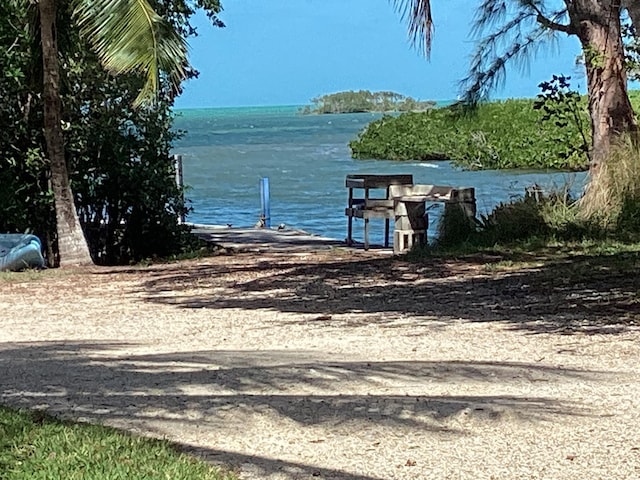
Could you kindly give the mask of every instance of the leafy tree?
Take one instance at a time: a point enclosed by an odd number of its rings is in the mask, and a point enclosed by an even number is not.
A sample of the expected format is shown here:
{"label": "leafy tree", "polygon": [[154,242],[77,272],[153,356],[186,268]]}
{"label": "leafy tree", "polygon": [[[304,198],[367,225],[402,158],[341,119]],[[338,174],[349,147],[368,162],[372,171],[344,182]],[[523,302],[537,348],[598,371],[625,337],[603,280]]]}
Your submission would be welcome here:
{"label": "leafy tree", "polygon": [[[506,64],[514,60],[523,60],[531,56],[542,42],[552,40],[557,33],[576,36],[581,43],[585,61],[588,93],[588,108],[590,116],[592,136],[591,173],[597,173],[599,165],[605,160],[614,139],[622,133],[637,133],[637,124],[628,96],[621,18],[626,10],[636,27],[640,21],[640,2],[634,0],[596,0],[481,0],[478,5],[474,30],[480,37],[469,75],[464,81],[467,101],[474,103],[486,97],[489,91],[504,80]],[[428,56],[433,24],[430,0],[393,0],[408,21],[410,34]]]}
{"label": "leafy tree", "polygon": [[[57,39],[60,52],[60,80],[65,156],[75,202],[93,259],[101,263],[120,263],[150,256],[177,253],[188,237],[175,221],[177,214],[184,211],[182,197],[175,184],[169,153],[175,134],[171,132],[173,92],[162,74],[155,101],[140,108],[132,107],[145,82],[145,77],[137,72],[114,76],[104,69],[76,27],[76,19],[69,14],[69,0],[57,0]],[[56,220],[51,188],[49,161],[44,153],[41,48],[37,30],[28,26],[37,16],[26,8],[24,0],[9,0],[0,3],[0,96],[4,99],[0,104],[0,231],[30,231],[41,237],[47,247],[49,264],[56,264]],[[221,10],[217,0],[166,0],[153,3],[157,12],[167,19],[180,36],[185,37],[196,33],[189,20],[197,8],[205,8],[214,25],[222,26],[216,15]],[[188,78],[198,73],[186,66],[185,71]]]}
{"label": "leafy tree", "polygon": [[[186,57],[186,41],[164,20],[155,12],[146,0],[72,0],[73,16],[83,35],[90,40],[105,67],[117,73],[122,73],[138,71],[146,73],[146,81],[135,103],[140,104],[153,101],[163,74],[176,91],[185,75]],[[42,51],[43,73],[44,130],[51,172],[51,182],[55,205],[58,247],[61,265],[88,265],[92,261],[74,203],[64,151],[64,137],[62,127],[62,105],[60,91],[59,53],[56,29],[58,0],[37,0]]]}
{"label": "leafy tree", "polygon": [[26,25],[28,21],[28,13],[21,0],[8,0],[0,3],[0,69],[3,73],[0,77],[0,167],[0,224],[3,230],[16,231],[25,231],[27,225],[47,243],[49,227],[54,225],[53,211],[49,206],[51,202],[45,163],[42,153],[42,117],[38,97],[32,92],[34,72],[31,56],[32,36]]}

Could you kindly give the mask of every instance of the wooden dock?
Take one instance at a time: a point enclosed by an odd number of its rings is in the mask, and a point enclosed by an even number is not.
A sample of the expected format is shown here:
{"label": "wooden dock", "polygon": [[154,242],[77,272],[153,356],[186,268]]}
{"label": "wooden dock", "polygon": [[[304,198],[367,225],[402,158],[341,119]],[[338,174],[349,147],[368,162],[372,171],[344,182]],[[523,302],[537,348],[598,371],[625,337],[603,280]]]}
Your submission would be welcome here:
{"label": "wooden dock", "polygon": [[224,248],[238,251],[267,252],[302,252],[333,249],[338,248],[348,248],[344,241],[315,235],[299,230],[286,228],[281,230],[265,228],[236,228],[195,224],[192,229],[192,233],[202,239],[219,245]]}

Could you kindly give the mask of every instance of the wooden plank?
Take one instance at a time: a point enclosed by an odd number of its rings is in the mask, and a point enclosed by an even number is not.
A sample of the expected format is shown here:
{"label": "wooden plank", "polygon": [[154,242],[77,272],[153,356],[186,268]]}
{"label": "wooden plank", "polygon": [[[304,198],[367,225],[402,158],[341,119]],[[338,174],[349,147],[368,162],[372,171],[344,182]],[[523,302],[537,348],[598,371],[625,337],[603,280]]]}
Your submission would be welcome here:
{"label": "wooden plank", "polygon": [[449,186],[418,184],[416,185],[394,185],[389,187],[389,198],[393,198],[409,196],[428,196],[430,201],[443,201],[447,200],[455,189]]}
{"label": "wooden plank", "polygon": [[413,184],[413,174],[382,175],[357,174],[346,175],[346,187],[353,188],[386,188],[391,185]]}
{"label": "wooden plank", "polygon": [[398,197],[394,197],[394,200],[404,202],[414,202],[419,203],[417,202],[435,201],[439,201],[446,202],[450,200],[450,196],[430,195],[405,195]]}
{"label": "wooden plank", "polygon": [[380,219],[394,218],[394,209],[355,209],[345,208],[345,215],[349,217],[361,218],[365,219],[370,218],[382,218]]}
{"label": "wooden plank", "polygon": [[393,209],[394,203],[394,199],[366,199],[363,204],[363,208],[368,209],[384,208],[388,208]]}

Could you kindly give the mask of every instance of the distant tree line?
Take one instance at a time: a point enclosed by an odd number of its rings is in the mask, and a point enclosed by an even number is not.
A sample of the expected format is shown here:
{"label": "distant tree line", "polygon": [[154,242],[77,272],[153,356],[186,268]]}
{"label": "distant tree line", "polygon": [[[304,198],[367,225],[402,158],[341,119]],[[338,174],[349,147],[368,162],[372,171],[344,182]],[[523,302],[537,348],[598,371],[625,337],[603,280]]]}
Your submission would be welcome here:
{"label": "distant tree line", "polygon": [[437,102],[431,101],[419,101],[401,94],[389,91],[372,92],[367,90],[361,90],[357,91],[347,91],[324,95],[311,99],[312,105],[303,107],[302,114],[338,114],[342,113],[391,112],[425,111],[435,107]]}

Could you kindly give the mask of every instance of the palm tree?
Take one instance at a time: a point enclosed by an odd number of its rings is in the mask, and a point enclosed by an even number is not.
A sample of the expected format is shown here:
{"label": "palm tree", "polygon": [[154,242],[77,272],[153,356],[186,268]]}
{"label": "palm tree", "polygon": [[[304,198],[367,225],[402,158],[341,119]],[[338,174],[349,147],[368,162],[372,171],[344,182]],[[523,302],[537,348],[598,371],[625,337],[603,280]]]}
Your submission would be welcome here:
{"label": "palm tree", "polygon": [[[185,76],[186,56],[186,43],[172,28],[157,15],[146,0],[72,0],[73,16],[82,33],[92,45],[104,66],[115,73],[138,71],[146,75],[147,80],[136,101],[138,105],[153,101],[163,74],[175,88]],[[56,215],[58,249],[60,266],[79,265],[93,264],[78,217],[70,185],[64,150],[64,137],[61,123],[62,109],[60,93],[59,54],[56,37],[57,0],[37,0],[40,21],[43,67],[44,128],[47,151],[50,163],[51,179]]]}
{"label": "palm tree", "polygon": [[[626,9],[635,26],[640,27],[640,1],[634,0],[596,0],[481,0],[478,7],[474,30],[481,35],[468,77],[464,81],[467,100],[473,102],[486,96],[489,91],[504,79],[505,66],[509,61],[528,58],[544,40],[550,40],[559,33],[578,37],[581,44],[585,63],[588,94],[588,108],[591,120],[592,138],[591,173],[597,173],[599,165],[606,160],[612,142],[620,135],[626,133],[637,134],[637,125],[634,113],[628,97],[624,47],[622,37],[621,16]],[[428,56],[433,24],[430,0],[392,0],[408,21],[410,34]],[[500,45],[506,38],[510,45],[501,51]]]}

